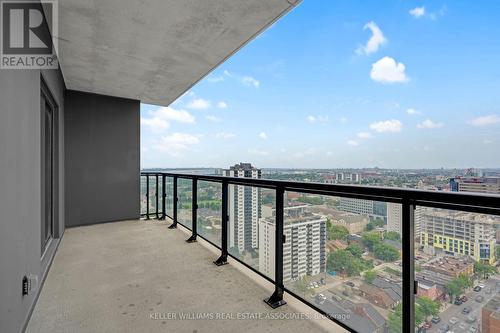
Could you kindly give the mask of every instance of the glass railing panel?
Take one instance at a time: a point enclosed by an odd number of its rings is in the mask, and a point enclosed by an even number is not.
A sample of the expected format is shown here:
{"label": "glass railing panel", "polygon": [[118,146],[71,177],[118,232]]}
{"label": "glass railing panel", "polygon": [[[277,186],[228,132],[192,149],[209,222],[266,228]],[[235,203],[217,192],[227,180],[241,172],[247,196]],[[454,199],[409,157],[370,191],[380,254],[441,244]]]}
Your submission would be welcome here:
{"label": "glass railing panel", "polygon": [[401,327],[401,318],[393,315],[402,304],[401,221],[401,205],[355,199],[350,199],[294,192],[285,192],[284,221],[283,276],[285,288],[304,300],[316,306],[332,317],[358,332],[390,332],[390,321]]}
{"label": "glass railing panel", "polygon": [[228,213],[229,217],[228,232],[228,252],[261,273],[273,279],[274,277],[275,239],[276,221],[275,214],[276,192],[273,190],[250,186],[232,185],[228,185]]}
{"label": "glass railing panel", "polygon": [[141,215],[146,214],[147,212],[147,195],[146,197],[147,191],[147,186],[146,184],[147,180],[147,176],[145,175],[141,175],[140,180],[140,211]]}
{"label": "glass railing panel", "polygon": [[500,258],[500,249],[497,245],[498,238],[497,233],[500,229],[500,216],[417,206],[415,210],[415,278],[418,282],[418,288],[415,300],[415,332],[474,332],[493,333],[500,332],[500,277],[497,266]]}
{"label": "glass railing panel", "polygon": [[198,181],[197,198],[198,211],[197,212],[197,231],[199,235],[204,237],[215,244],[221,247],[222,213],[222,187],[221,183],[202,181]]}
{"label": "glass railing panel", "polygon": [[177,185],[177,193],[178,197],[177,210],[177,218],[179,223],[192,230],[192,198],[193,190],[192,185],[193,183],[191,179],[178,178]]}
{"label": "glass railing panel", "polygon": [[173,217],[173,177],[166,177],[165,182],[166,192],[165,205],[166,211],[166,215],[172,219]]}

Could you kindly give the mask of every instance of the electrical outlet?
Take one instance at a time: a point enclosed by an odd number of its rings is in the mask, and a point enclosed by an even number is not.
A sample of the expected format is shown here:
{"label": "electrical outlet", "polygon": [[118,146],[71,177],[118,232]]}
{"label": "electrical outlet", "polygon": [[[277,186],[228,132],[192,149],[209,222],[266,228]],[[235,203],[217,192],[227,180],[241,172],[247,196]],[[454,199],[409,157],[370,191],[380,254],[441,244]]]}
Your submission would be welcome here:
{"label": "electrical outlet", "polygon": [[27,276],[25,275],[22,280],[22,295],[29,295],[33,293],[38,287],[38,276],[33,274],[31,274]]}

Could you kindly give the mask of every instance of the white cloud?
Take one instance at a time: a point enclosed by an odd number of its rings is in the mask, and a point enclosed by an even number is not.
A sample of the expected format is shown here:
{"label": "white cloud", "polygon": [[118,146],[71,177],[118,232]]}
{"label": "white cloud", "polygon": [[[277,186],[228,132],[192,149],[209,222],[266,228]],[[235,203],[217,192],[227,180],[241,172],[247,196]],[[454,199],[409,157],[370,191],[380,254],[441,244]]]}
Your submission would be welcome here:
{"label": "white cloud", "polygon": [[218,109],[219,108],[223,108],[224,109],[228,107],[227,103],[223,101],[219,101],[217,104]]}
{"label": "white cloud", "polygon": [[196,118],[188,112],[184,110],[179,110],[169,107],[162,107],[158,109],[148,113],[152,116],[148,118],[142,117],[141,120],[141,125],[149,127],[152,131],[156,132],[160,132],[169,128],[170,126],[170,121],[174,121],[184,123],[194,123]]}
{"label": "white cloud", "polygon": [[440,122],[435,122],[429,119],[426,119],[421,123],[417,125],[417,128],[424,129],[433,129],[440,128],[444,126],[444,124]]}
{"label": "white cloud", "polygon": [[408,110],[406,111],[408,115],[420,115],[421,113],[421,112],[413,108],[408,108],[410,109],[406,109]]}
{"label": "white cloud", "polygon": [[169,121],[175,121],[183,123],[194,123],[195,121],[195,117],[188,112],[184,110],[179,110],[169,107],[162,107],[150,113],[154,116],[154,117]]}
{"label": "white cloud", "polygon": [[369,132],[359,132],[358,134],[357,132],[357,137],[361,139],[368,139],[373,137],[373,135]]}
{"label": "white cloud", "polygon": [[381,121],[370,124],[370,129],[380,133],[389,132],[393,132],[393,133],[397,132],[401,132],[402,128],[402,123],[398,120],[394,119],[390,119],[392,120]]}
{"label": "white cloud", "polygon": [[242,83],[249,86],[254,86],[255,88],[259,88],[260,84],[260,82],[256,79],[250,76],[245,76],[241,78]]}
{"label": "white cloud", "polygon": [[199,98],[192,100],[187,106],[188,108],[193,109],[200,110],[207,109],[211,106],[211,102],[207,100],[200,98]]}
{"label": "white cloud", "polygon": [[380,28],[377,26],[375,22],[371,21],[366,24],[363,29],[365,30],[369,29],[371,31],[372,35],[367,42],[365,46],[360,46],[356,51],[357,54],[365,54],[367,55],[378,51],[379,47],[388,42]]}
{"label": "white cloud", "polygon": [[405,72],[406,67],[403,63],[399,63],[394,59],[390,57],[386,56],[381,59],[372,65],[370,76],[375,81],[385,83],[399,83],[406,82],[409,80]]}
{"label": "white cloud", "polygon": [[260,134],[259,132],[259,136],[261,139],[265,139],[264,140],[268,138],[266,133],[265,132],[261,132]]}
{"label": "white cloud", "polygon": [[204,117],[206,118],[206,119],[212,122],[219,122],[223,120],[221,118],[214,115],[208,115]]}
{"label": "white cloud", "polygon": [[316,116],[310,115],[306,118],[308,122],[313,123],[324,123],[328,121],[328,116]]}
{"label": "white cloud", "polygon": [[423,5],[422,7],[418,7],[414,8],[409,11],[409,14],[416,18],[419,18],[425,15],[425,8]]}
{"label": "white cloud", "polygon": [[168,154],[172,156],[179,156],[186,150],[193,145],[199,144],[199,138],[193,135],[185,133],[174,133],[167,136],[163,136],[160,140],[154,147],[156,149],[160,151]]}
{"label": "white cloud", "polygon": [[156,118],[141,118],[141,125],[144,126],[150,127],[152,131],[157,132],[164,130],[169,128],[170,124],[166,121],[164,119]]}
{"label": "white cloud", "polygon": [[234,138],[236,135],[232,133],[220,132],[215,134],[215,137],[219,139],[227,139]]}
{"label": "white cloud", "polygon": [[500,123],[500,118],[499,116],[495,114],[490,114],[492,115],[481,116],[473,119],[469,121],[469,124],[473,125],[478,127],[491,125],[495,124]]}
{"label": "white cloud", "polygon": [[209,76],[207,80],[212,83],[215,83],[220,82],[224,80],[224,77],[222,76]]}
{"label": "white cloud", "polygon": [[348,145],[353,146],[358,146],[359,144],[357,141],[353,140],[348,140],[347,143]]}

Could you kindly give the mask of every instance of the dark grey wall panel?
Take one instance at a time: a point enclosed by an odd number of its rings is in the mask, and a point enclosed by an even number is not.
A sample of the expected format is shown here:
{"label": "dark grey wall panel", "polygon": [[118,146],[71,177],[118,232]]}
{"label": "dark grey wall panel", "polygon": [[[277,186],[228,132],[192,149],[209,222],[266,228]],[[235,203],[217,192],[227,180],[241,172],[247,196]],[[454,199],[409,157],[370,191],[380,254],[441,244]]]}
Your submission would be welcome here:
{"label": "dark grey wall panel", "polygon": [[[26,323],[38,294],[41,284],[53,257],[60,237],[64,230],[64,179],[63,175],[64,165],[62,155],[64,144],[63,128],[64,110],[64,102],[63,97],[64,83],[59,70],[9,70],[1,69],[0,74],[0,332],[20,332]],[[59,201],[57,205],[59,219],[54,240],[50,244],[43,256],[41,250],[41,132],[40,88],[42,74],[58,106],[60,135],[58,142],[60,159],[57,167],[59,171],[58,184]],[[39,285],[30,295],[22,296],[21,284],[23,275],[33,274],[38,277]]]}
{"label": "dark grey wall panel", "polygon": [[65,95],[65,119],[66,211],[65,218],[67,226],[85,225],[118,220],[139,218],[140,210],[139,202],[140,188],[140,105],[139,101],[68,90]]}

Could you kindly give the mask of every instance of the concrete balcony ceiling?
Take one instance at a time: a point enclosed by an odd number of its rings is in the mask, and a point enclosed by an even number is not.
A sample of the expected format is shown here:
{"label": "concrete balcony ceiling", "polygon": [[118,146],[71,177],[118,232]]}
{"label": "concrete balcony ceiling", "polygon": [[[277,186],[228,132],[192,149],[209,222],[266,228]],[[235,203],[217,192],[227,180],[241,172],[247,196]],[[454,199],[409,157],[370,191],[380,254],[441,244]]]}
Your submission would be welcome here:
{"label": "concrete balcony ceiling", "polygon": [[161,105],[168,105],[211,71],[297,4],[298,0],[111,0],[94,1],[66,0],[59,2],[59,29],[58,34],[60,64],[67,88],[71,89],[139,100],[145,103]]}

